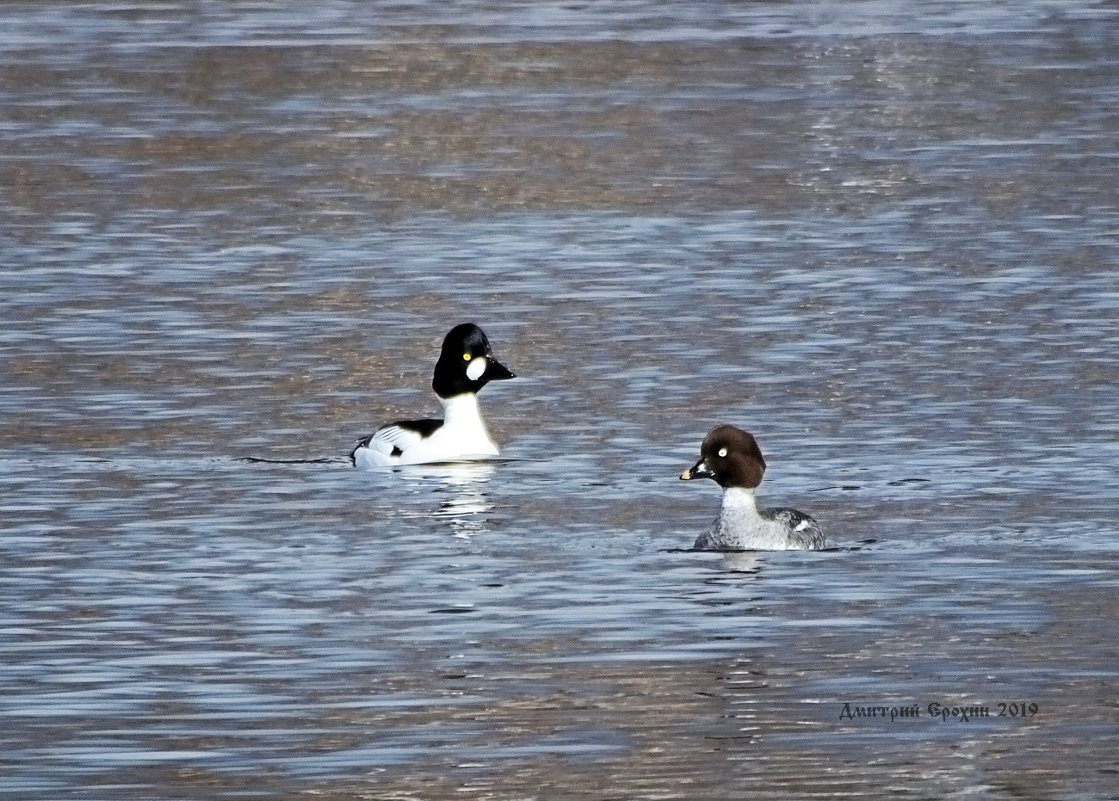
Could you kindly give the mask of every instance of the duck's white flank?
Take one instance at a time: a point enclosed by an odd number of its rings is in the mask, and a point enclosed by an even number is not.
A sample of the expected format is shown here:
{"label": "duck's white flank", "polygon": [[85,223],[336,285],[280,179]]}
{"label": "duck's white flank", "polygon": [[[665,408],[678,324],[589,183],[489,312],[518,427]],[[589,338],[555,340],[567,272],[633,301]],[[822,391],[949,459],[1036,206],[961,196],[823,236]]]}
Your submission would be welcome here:
{"label": "duck's white flank", "polygon": [[473,392],[439,399],[444,411],[444,422],[427,436],[417,431],[398,425],[389,425],[377,430],[366,447],[360,447],[352,454],[357,468],[384,467],[491,458],[499,454],[498,448],[491,438],[482,418],[477,397]]}

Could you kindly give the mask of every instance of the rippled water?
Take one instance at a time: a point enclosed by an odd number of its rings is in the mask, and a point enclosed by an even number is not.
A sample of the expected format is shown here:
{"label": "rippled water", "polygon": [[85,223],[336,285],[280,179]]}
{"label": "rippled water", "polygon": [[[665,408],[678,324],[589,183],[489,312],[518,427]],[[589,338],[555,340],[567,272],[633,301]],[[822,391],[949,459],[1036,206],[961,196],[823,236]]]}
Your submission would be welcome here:
{"label": "rippled water", "polygon": [[[295,798],[802,798],[864,796],[1105,799],[1116,797],[1119,516],[1119,189],[1119,18],[1113,3],[430,3],[6,3],[0,45],[0,798]],[[482,324],[518,380],[487,387],[482,400],[505,459],[494,464],[360,474],[344,461],[353,439],[398,416],[434,413],[429,374],[443,333],[467,318]],[[677,481],[707,429],[722,421],[753,429],[770,461],[762,498],[812,512],[837,546],[825,552],[721,555],[686,551],[718,507],[715,485]],[[867,718],[854,710],[916,706],[921,718]],[[936,718],[929,704],[990,712]]]}

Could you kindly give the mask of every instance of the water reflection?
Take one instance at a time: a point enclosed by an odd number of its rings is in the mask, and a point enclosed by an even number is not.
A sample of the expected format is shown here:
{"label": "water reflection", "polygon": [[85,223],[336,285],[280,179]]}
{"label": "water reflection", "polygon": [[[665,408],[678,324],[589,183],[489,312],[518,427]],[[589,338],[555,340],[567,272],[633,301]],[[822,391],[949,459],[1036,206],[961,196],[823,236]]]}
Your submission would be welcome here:
{"label": "water reflection", "polygon": [[487,523],[486,514],[493,509],[488,486],[498,466],[492,462],[476,461],[406,466],[393,471],[403,481],[431,492],[433,500],[438,501],[438,510],[430,513],[430,517],[448,522],[454,536],[466,538],[486,531]]}
{"label": "water reflection", "polygon": [[748,574],[759,574],[766,561],[766,555],[760,552],[753,551],[723,552],[721,562],[722,568],[730,572]]}

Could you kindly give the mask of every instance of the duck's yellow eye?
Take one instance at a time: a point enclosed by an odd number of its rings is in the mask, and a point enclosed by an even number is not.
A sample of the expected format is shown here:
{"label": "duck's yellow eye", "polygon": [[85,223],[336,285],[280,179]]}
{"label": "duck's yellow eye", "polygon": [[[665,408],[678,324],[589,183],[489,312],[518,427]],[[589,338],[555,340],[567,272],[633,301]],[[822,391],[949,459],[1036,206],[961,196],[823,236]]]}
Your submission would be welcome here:
{"label": "duck's yellow eye", "polygon": [[718,452],[718,456],[721,457],[726,457],[728,452],[726,448],[721,448]]}
{"label": "duck's yellow eye", "polygon": [[466,361],[470,361],[472,357],[472,355],[468,352],[467,352],[463,354],[463,359]]}

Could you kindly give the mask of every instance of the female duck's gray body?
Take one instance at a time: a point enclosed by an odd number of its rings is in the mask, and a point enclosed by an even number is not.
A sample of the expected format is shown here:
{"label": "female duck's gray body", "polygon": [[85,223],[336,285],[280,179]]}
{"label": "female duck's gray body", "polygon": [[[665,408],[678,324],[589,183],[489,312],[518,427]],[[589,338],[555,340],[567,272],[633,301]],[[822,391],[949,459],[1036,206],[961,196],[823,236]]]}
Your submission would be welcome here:
{"label": "female duck's gray body", "polygon": [[711,431],[701,444],[701,460],[681,475],[681,479],[713,478],[723,489],[723,498],[719,516],[710,528],[698,537],[694,549],[719,551],[817,549],[825,547],[825,538],[818,524],[812,517],[794,509],[784,508],[763,510],[757,506],[755,494],[764,474],[765,461],[753,435],[734,426],[722,424]]}

